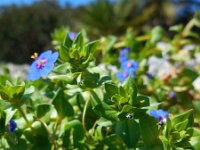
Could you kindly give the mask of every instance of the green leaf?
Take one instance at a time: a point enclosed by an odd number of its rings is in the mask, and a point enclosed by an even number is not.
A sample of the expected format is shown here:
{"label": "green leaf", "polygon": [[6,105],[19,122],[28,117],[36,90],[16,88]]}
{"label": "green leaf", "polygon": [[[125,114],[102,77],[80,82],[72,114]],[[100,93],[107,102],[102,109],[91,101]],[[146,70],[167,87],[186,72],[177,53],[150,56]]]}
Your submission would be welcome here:
{"label": "green leaf", "polygon": [[117,135],[113,134],[111,135],[105,137],[107,138],[104,138],[102,142],[104,146],[105,146],[105,145],[109,147],[110,150],[117,150],[117,149],[121,150],[125,149],[123,150],[127,149],[127,148],[123,142]]}
{"label": "green leaf", "polygon": [[70,60],[69,57],[69,48],[68,48],[65,46],[61,46],[61,48],[59,50],[59,57],[64,61],[69,61]]}
{"label": "green leaf", "polygon": [[63,45],[67,47],[68,48],[72,47],[73,42],[68,35],[68,33],[67,33],[64,40]]}
{"label": "green leaf", "polygon": [[47,147],[49,148],[50,143],[49,138],[49,134],[46,127],[48,126],[43,123],[44,122],[38,121],[36,121],[31,125],[33,130],[34,130],[34,134],[33,131],[29,128],[27,128],[24,132],[24,136],[25,134],[26,139],[32,143],[34,147],[34,149],[38,148],[38,147],[42,149],[47,149]]}
{"label": "green leaf", "polygon": [[[84,137],[84,133],[81,122],[78,120],[74,120],[69,122],[65,125],[64,130],[66,131],[64,132],[65,136],[63,137],[66,137],[62,139],[65,141],[63,141],[65,146],[67,146],[65,147],[69,146],[69,141],[67,138],[71,137],[69,136],[71,135],[73,139],[73,143],[74,147],[78,147],[81,146],[80,143],[81,139],[82,141]],[[67,140],[68,141],[66,144],[65,140]],[[68,137],[66,136],[67,134],[68,136]]]}
{"label": "green leaf", "polygon": [[137,96],[136,99],[133,104],[135,107],[140,107],[138,108],[145,107],[146,107],[150,105],[149,98],[147,96],[139,95],[141,96]]}
{"label": "green leaf", "polygon": [[181,32],[183,29],[183,25],[181,24],[176,25],[172,26],[168,29],[171,31]]}
{"label": "green leaf", "polygon": [[128,99],[125,98],[118,94],[116,94],[112,96],[111,101],[118,105],[124,104],[128,103]]}
{"label": "green leaf", "polygon": [[106,39],[105,45],[104,48],[105,46],[105,50],[107,53],[110,49],[111,50],[117,39],[115,36],[113,36],[109,35]]}
{"label": "green leaf", "polygon": [[71,73],[59,75],[57,73],[56,75],[52,74],[49,75],[48,78],[56,82],[57,81],[62,81],[66,82],[70,84],[74,83],[76,80],[76,79],[80,73],[78,72],[74,72],[76,73]]}
{"label": "green leaf", "polygon": [[90,55],[88,54],[93,54],[96,49],[99,45],[99,41],[93,41],[91,42],[86,44],[86,49],[85,49],[86,51],[86,55],[84,56],[88,57]]}
{"label": "green leaf", "polygon": [[3,135],[6,129],[5,123],[6,121],[6,116],[5,112],[0,110],[0,128],[1,126],[0,131],[0,138],[1,136],[2,135]]}
{"label": "green leaf", "polygon": [[134,81],[134,80],[131,75],[126,80],[123,85],[123,87],[128,94],[129,94],[130,100],[130,104],[133,105],[134,105],[137,95],[137,87]]}
{"label": "green leaf", "polygon": [[37,118],[39,118],[43,117],[46,113],[50,111],[51,105],[49,104],[41,104],[37,106],[36,113]]}
{"label": "green leaf", "polygon": [[162,27],[158,26],[156,26],[156,28],[155,26],[151,32],[151,37],[150,41],[151,43],[155,43],[161,40],[165,33]]}
{"label": "green leaf", "polygon": [[96,73],[84,72],[81,74],[81,82],[80,86],[84,88],[84,87],[91,88],[95,88],[99,86],[99,84],[100,74]]}
{"label": "green leaf", "polygon": [[185,130],[187,128],[188,122],[190,120],[187,119],[183,121],[176,124],[175,127],[176,130],[179,131]]}
{"label": "green leaf", "polygon": [[139,118],[140,128],[141,134],[144,142],[146,146],[147,144],[148,146],[157,144],[158,136],[159,132],[157,124],[157,119],[150,116],[145,113]]}
{"label": "green leaf", "polygon": [[74,42],[76,45],[76,47],[80,47],[82,49],[84,45],[84,40],[83,33],[82,32],[78,33],[78,34]]}
{"label": "green leaf", "polygon": [[194,128],[193,136],[191,137],[190,142],[192,146],[195,150],[199,150],[200,148],[200,143],[199,145],[200,137],[200,130]]}
{"label": "green leaf", "polygon": [[193,110],[189,110],[185,112],[172,118],[171,122],[172,120],[172,126],[174,126],[180,123],[181,122],[182,122],[188,119],[188,124],[187,122],[186,128],[191,127],[193,126],[194,120],[193,114]]}
{"label": "green leaf", "polygon": [[118,117],[118,113],[115,109],[111,108],[114,107],[114,106],[106,104],[107,103],[102,102],[102,103],[97,105],[94,107],[94,111],[100,116],[108,119],[112,121],[116,121],[119,120]]}
{"label": "green leaf", "polygon": [[105,83],[105,88],[107,96],[110,98],[114,95],[119,93],[119,90],[117,86],[113,83]]}
{"label": "green leaf", "polygon": [[64,91],[60,88],[57,92],[54,98],[53,99],[53,104],[55,107],[59,116],[59,117],[63,118],[67,116],[72,116],[74,113],[73,108],[69,102],[68,103],[68,99],[67,95],[65,95]]}
{"label": "green leaf", "polygon": [[135,121],[134,120],[130,120],[126,119],[126,120],[119,122],[116,124],[115,129],[116,134],[120,137],[129,148],[135,148],[138,142],[140,135],[139,124]]}
{"label": "green leaf", "polygon": [[12,108],[8,108],[6,111],[5,109],[6,117],[5,125],[8,125],[9,122],[12,118],[17,110],[17,109],[12,110]]}

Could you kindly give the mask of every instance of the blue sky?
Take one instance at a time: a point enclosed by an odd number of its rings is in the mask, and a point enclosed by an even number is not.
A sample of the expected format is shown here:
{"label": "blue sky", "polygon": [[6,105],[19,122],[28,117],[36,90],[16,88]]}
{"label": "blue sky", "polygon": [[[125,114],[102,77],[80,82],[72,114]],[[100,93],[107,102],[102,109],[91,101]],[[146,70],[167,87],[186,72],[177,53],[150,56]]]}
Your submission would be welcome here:
{"label": "blue sky", "polygon": [[[34,2],[36,2],[39,0],[0,0],[0,6],[5,6],[13,4],[19,5],[24,4],[28,5]],[[69,3],[73,6],[75,7],[79,5],[83,5],[88,3],[92,1],[93,0],[58,0],[59,2],[59,4],[64,5],[65,3]]]}

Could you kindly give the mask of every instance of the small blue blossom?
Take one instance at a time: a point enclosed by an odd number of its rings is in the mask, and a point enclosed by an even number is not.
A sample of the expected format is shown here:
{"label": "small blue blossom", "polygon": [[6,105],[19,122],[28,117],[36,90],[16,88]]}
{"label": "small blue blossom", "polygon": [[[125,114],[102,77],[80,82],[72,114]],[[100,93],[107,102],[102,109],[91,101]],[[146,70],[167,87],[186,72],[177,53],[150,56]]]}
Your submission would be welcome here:
{"label": "small blue blossom", "polygon": [[68,34],[69,38],[73,41],[75,40],[78,34],[79,33],[73,32],[69,32]]}
{"label": "small blue blossom", "polygon": [[120,52],[119,59],[120,64],[121,63],[127,61],[128,61],[128,56],[127,56],[129,52],[129,49],[127,48],[123,48]]}
{"label": "small blue blossom", "polygon": [[120,55],[120,56],[125,55],[127,55],[129,53],[129,49],[127,48],[123,48],[122,50],[121,48]]}
{"label": "small blue blossom", "polygon": [[139,65],[137,61],[131,60],[129,60],[127,54],[128,56],[129,50],[128,48],[124,48],[120,51],[119,60],[119,61],[121,64],[122,71],[118,72],[116,75],[117,78],[122,82],[124,82],[130,74],[133,78],[135,77],[135,73],[138,69]]}
{"label": "small blue blossom", "polygon": [[125,55],[121,55],[123,56],[119,56],[119,61],[120,63],[128,61],[128,57]]}
{"label": "small blue blossom", "polygon": [[173,91],[172,90],[169,94],[169,98],[172,99],[176,98],[176,93]]}
{"label": "small blue blossom", "polygon": [[[116,74],[116,76],[121,82],[123,82],[127,79],[131,72],[128,70],[124,70],[119,72]],[[134,79],[134,74],[133,73],[131,74]]]}
{"label": "small blue blossom", "polygon": [[154,117],[158,119],[159,123],[161,126],[164,125],[165,121],[166,123],[167,118],[169,118],[169,113],[161,109],[157,110],[159,111],[151,110],[150,110],[149,114]]}
{"label": "small blue blossom", "polygon": [[129,60],[125,62],[124,61],[121,65],[121,68],[131,70],[134,72],[136,72],[138,70],[138,66],[139,66],[138,62],[133,60]]}
{"label": "small blue blossom", "polygon": [[8,131],[13,132],[15,132],[17,127],[17,125],[13,119],[11,119],[8,124]]}
{"label": "small blue blossom", "polygon": [[29,69],[29,74],[28,72],[27,80],[31,80],[33,81],[39,79],[40,77],[48,75],[52,70],[54,68],[54,64],[58,58],[58,52],[51,53],[53,52],[50,50],[47,51],[43,52],[39,57],[37,53],[36,53],[32,56],[33,60],[34,58],[35,60],[31,65]]}

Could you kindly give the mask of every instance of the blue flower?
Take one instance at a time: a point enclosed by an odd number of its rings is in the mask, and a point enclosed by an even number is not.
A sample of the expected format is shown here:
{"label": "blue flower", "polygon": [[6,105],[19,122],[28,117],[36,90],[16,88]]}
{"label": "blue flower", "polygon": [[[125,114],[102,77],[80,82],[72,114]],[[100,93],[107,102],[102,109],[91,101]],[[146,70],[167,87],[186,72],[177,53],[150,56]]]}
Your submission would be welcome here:
{"label": "blue flower", "polygon": [[131,71],[136,72],[138,70],[138,66],[139,66],[138,62],[133,60],[129,60],[124,62],[121,64],[121,67],[124,69],[133,70]]}
{"label": "blue flower", "polygon": [[136,72],[133,72],[130,70],[123,70],[119,72],[116,74],[116,77],[122,82],[123,82],[127,79],[130,74],[131,74],[132,78],[136,77],[135,76],[135,74],[134,73]]}
{"label": "blue flower", "polygon": [[120,55],[120,56],[127,55],[129,53],[129,49],[127,48],[123,48],[122,50],[121,48]]}
{"label": "blue flower", "polygon": [[79,33],[73,32],[69,32],[68,34],[69,38],[73,41],[75,40],[78,34]]}
{"label": "blue flower", "polygon": [[122,62],[120,63],[127,61],[128,59],[127,54],[128,56],[129,50],[128,48],[123,48],[120,52],[119,58],[119,62]]}
{"label": "blue flower", "polygon": [[169,94],[169,98],[172,99],[176,98],[176,93],[173,91],[172,90]]}
{"label": "blue flower", "polygon": [[16,131],[17,125],[13,119],[11,119],[8,124],[8,131],[12,132]]}
{"label": "blue flower", "polygon": [[119,61],[120,63],[128,61],[128,57],[125,55],[121,55],[123,56],[119,56]]}
{"label": "blue flower", "polygon": [[128,48],[124,48],[120,51],[119,60],[119,61],[121,64],[122,71],[118,72],[116,75],[117,78],[122,82],[124,82],[129,75],[130,75],[134,78],[135,77],[135,73],[138,69],[139,65],[137,61],[131,60],[129,60],[127,54],[128,56],[129,50]]}
{"label": "blue flower", "polygon": [[169,113],[161,109],[157,110],[159,111],[151,110],[150,110],[149,114],[154,117],[158,119],[160,125],[164,125],[165,121],[166,123],[167,118],[169,118]]}
{"label": "blue flower", "polygon": [[121,71],[117,73],[116,76],[121,82],[124,82],[129,75],[129,72],[127,71]]}
{"label": "blue flower", "polygon": [[52,70],[54,68],[54,64],[58,58],[58,52],[51,53],[53,52],[50,50],[47,51],[43,52],[39,57],[37,53],[36,53],[32,56],[33,60],[34,58],[35,60],[31,65],[29,69],[29,74],[28,72],[27,80],[31,80],[33,81],[39,79],[40,77],[48,75]]}

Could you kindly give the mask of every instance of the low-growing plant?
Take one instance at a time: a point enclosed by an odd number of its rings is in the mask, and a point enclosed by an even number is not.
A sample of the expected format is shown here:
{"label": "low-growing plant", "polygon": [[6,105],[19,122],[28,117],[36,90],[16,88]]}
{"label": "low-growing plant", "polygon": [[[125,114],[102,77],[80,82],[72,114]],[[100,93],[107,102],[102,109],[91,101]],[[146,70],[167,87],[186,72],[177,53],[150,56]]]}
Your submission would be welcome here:
{"label": "low-growing plant", "polygon": [[[100,40],[89,42],[84,32],[76,33],[67,32],[64,39],[59,38],[59,32],[54,33],[54,41],[57,51],[48,50],[39,55],[36,52],[32,57],[34,60],[30,67],[27,77],[27,80],[15,79],[6,74],[0,76],[0,149],[61,149],[142,149],[153,150],[194,149],[199,149],[200,131],[194,127],[194,114],[192,109],[176,114],[171,114],[168,110],[163,99],[181,99],[176,88],[172,89],[166,81],[155,74],[149,70],[145,59],[158,52],[149,51],[155,48],[156,43],[162,40],[164,36],[164,30],[160,27],[156,27],[145,37],[134,38],[129,30],[127,33],[125,42],[116,43],[116,38],[110,37],[106,40]],[[109,51],[112,49],[122,49],[119,60],[121,69],[117,69],[118,73],[111,69],[106,64],[103,69],[96,62],[96,51],[102,51],[104,58],[100,60],[108,61],[103,50]],[[142,44],[141,39],[148,37],[142,50]],[[140,79],[146,75],[146,84]],[[169,91],[169,98],[164,95]],[[165,74],[161,76],[166,78]],[[165,94],[161,95],[164,90]]]}

